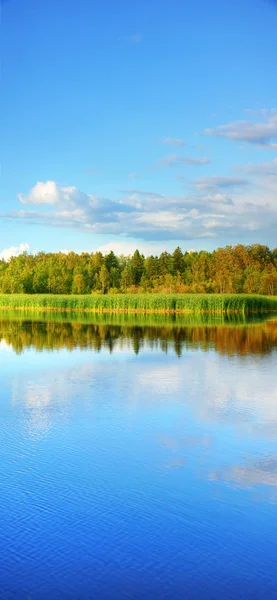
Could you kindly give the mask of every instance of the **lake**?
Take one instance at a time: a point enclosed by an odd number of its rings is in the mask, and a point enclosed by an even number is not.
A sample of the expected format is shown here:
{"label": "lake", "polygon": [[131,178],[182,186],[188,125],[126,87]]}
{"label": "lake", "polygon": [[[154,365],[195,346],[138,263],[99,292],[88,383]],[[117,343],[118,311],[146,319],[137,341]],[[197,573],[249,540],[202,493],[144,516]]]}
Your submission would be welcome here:
{"label": "lake", "polygon": [[1,498],[0,541],[0,598],[5,600],[172,599],[272,599],[277,597],[276,567],[277,531],[277,317],[249,320],[238,317],[234,320],[180,317],[108,315],[26,314],[2,312],[0,316],[0,476]]}

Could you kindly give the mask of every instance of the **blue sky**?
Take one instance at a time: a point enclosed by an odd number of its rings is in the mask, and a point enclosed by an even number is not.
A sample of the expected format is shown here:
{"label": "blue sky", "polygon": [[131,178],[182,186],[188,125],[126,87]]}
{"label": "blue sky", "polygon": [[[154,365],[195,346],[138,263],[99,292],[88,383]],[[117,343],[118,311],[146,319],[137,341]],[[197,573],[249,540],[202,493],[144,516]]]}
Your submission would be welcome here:
{"label": "blue sky", "polygon": [[138,247],[146,253],[173,250],[178,244],[183,248],[210,249],[227,244],[260,242],[275,248],[277,244],[277,88],[276,66],[277,46],[277,2],[270,0],[234,0],[230,2],[199,0],[153,0],[149,2],[118,0],[103,0],[97,4],[90,0],[2,0],[2,157],[0,211],[0,255],[7,256],[28,247],[30,251],[71,249],[77,251],[110,250],[128,253]]}

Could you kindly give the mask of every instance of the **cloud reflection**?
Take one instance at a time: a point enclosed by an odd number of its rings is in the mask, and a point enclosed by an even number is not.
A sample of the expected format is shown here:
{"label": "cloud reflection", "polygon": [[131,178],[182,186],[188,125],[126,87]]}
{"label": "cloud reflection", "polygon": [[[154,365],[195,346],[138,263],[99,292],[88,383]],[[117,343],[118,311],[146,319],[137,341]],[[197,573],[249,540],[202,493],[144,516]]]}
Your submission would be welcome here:
{"label": "cloud reflection", "polygon": [[[157,469],[178,469],[186,465],[184,472],[194,473],[196,477],[224,483],[242,489],[251,489],[261,485],[270,491],[277,486],[277,433],[276,320],[253,325],[219,326],[150,326],[98,323],[26,322],[0,321],[2,336],[1,348],[15,367],[11,372],[13,410],[17,411],[23,436],[36,440],[60,432],[81,413],[90,420],[92,413],[100,422],[104,413],[105,427],[122,432],[129,431],[138,444],[150,444],[148,458],[150,466],[157,454]],[[263,458],[245,460],[245,456],[260,455],[263,451]],[[12,355],[9,348],[14,348],[19,355]],[[241,354],[238,345],[241,340],[243,350]]]}
{"label": "cloud reflection", "polygon": [[245,464],[238,464],[230,467],[226,467],[214,472],[210,474],[210,479],[215,480],[219,480],[224,482],[231,483],[240,488],[249,489],[260,485],[264,486],[277,487],[277,455],[275,456],[268,456],[255,460],[251,460]]}

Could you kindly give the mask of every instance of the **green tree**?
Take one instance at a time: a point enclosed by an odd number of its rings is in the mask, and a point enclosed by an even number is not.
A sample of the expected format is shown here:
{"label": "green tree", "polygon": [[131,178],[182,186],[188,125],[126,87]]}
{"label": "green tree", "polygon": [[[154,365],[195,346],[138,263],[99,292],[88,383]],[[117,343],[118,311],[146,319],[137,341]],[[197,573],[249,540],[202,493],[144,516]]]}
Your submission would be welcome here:
{"label": "green tree", "polygon": [[271,295],[277,295],[277,273],[274,268],[272,268],[265,271],[263,272],[261,277],[260,286],[260,290],[262,294]]}
{"label": "green tree", "polygon": [[174,251],[172,256],[173,260],[173,273],[176,275],[178,271],[181,275],[183,273],[184,267],[184,263],[183,254],[181,248],[178,246]]}
{"label": "green tree", "polygon": [[86,281],[84,275],[80,273],[76,273],[73,277],[72,289],[72,293],[75,294],[85,294],[86,290]]}
{"label": "green tree", "polygon": [[169,273],[173,275],[173,259],[171,255],[167,252],[165,251],[160,255],[159,260],[159,274],[163,276],[164,276]]}
{"label": "green tree", "polygon": [[104,295],[108,290],[110,285],[110,277],[109,272],[105,264],[102,264],[99,275],[99,277],[101,285],[101,290]]}
{"label": "green tree", "polygon": [[131,268],[133,272],[133,282],[135,285],[139,285],[140,283],[144,268],[144,259],[143,255],[140,255],[139,251],[135,250],[134,254],[131,259],[130,264]]}
{"label": "green tree", "polygon": [[121,281],[121,286],[123,291],[126,292],[128,287],[129,287],[134,284],[133,277],[133,271],[131,266],[130,264],[125,266],[122,272]]}
{"label": "green tree", "polygon": [[109,272],[112,270],[110,269],[118,269],[119,267],[119,263],[118,259],[115,255],[113,251],[109,251],[111,252],[107,255],[106,256],[104,260],[106,266]]}

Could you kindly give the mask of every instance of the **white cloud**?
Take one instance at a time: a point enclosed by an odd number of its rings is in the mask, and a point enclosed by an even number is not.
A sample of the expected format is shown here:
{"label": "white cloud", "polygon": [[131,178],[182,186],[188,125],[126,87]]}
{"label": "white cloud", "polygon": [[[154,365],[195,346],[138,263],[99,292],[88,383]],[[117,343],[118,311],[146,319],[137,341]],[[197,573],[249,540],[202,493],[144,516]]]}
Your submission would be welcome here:
{"label": "white cloud", "polygon": [[36,205],[43,204],[48,204],[52,205],[57,204],[62,200],[62,194],[67,194],[75,188],[59,188],[54,181],[48,181],[46,182],[38,182],[31,190],[28,196],[24,196],[23,194],[18,194],[18,197],[21,203],[26,204],[32,204]]}
{"label": "white cloud", "polygon": [[[101,245],[96,249],[104,254],[108,254],[111,250],[117,255],[123,254],[125,256],[133,255],[136,249],[139,249],[140,253],[144,254],[144,256],[159,255],[164,251],[164,242],[151,242],[147,243],[142,239],[131,241],[124,239],[118,241],[110,242],[106,244]],[[173,243],[171,250],[168,245],[168,251],[173,251],[177,245]]]}
{"label": "white cloud", "polygon": [[150,224],[154,227],[163,228],[165,227],[170,228],[177,228],[181,222],[184,226],[183,220],[184,222],[184,215],[178,212],[162,211],[158,211],[160,212],[156,212],[150,213],[148,212],[142,215],[138,216],[137,221],[139,223],[145,223]]}
{"label": "white cloud", "polygon": [[23,252],[28,251],[30,247],[29,244],[20,244],[18,247],[14,246],[8,247],[10,248],[5,249],[0,252],[0,259],[7,261],[13,256],[17,256],[23,253]]}
{"label": "white cloud", "polygon": [[206,157],[193,158],[191,157],[184,157],[180,155],[174,154],[172,154],[167,156],[160,159],[159,164],[163,166],[172,166],[180,164],[180,163],[186,165],[202,165],[209,164],[210,160]]}
{"label": "white cloud", "polygon": [[248,181],[242,178],[234,177],[206,176],[208,177],[202,177],[194,180],[193,182],[197,190],[211,190],[216,189],[221,187],[224,188],[232,188],[240,186],[244,186],[248,184]]}
{"label": "white cloud", "polygon": [[[180,194],[161,194],[160,192],[133,188],[117,192],[119,196],[116,200],[81,192],[75,186],[61,187],[55,182],[40,182],[34,186],[28,194],[18,196],[25,209],[1,217],[16,218],[32,224],[74,229],[93,234],[119,235],[142,240],[148,243],[161,241],[165,242],[174,241],[185,243],[189,240],[199,240],[203,237],[218,237],[218,243],[236,243],[239,235],[242,242],[253,243],[259,240],[272,246],[276,245],[277,213],[276,199],[277,189],[277,178],[272,170],[276,160],[255,166],[255,173],[248,179],[235,176],[208,176],[195,179],[187,192]],[[252,165],[246,167],[252,174]]]}
{"label": "white cloud", "polygon": [[209,194],[203,197],[203,200],[207,201],[207,202],[223,204],[233,204],[232,199],[231,197],[226,194],[219,193],[215,193],[213,194]]}
{"label": "white cloud", "polygon": [[175,146],[182,147],[188,143],[184,140],[179,138],[169,137],[164,137],[162,141],[164,141],[162,142],[171,146]]}
{"label": "white cloud", "polygon": [[152,199],[156,198],[157,199],[162,199],[165,197],[164,194],[161,194],[156,192],[138,189],[127,189],[123,190],[120,190],[120,193],[129,195],[134,196],[140,196],[147,197]]}
{"label": "white cloud", "polygon": [[204,130],[204,133],[209,136],[220,138],[227,138],[234,141],[241,141],[256,145],[257,146],[269,149],[277,149],[277,143],[272,142],[277,136],[277,113],[276,109],[264,109],[258,113],[262,114],[264,121],[254,122],[242,120],[230,122],[230,123],[213,128],[208,128]]}
{"label": "white cloud", "polygon": [[[159,255],[165,250],[164,243],[162,242],[153,242],[145,243],[144,239],[132,240],[127,240],[123,238],[120,241],[116,241],[101,245],[96,250],[101,252],[105,255],[112,251],[117,255],[123,254],[125,256],[133,255],[133,254],[137,248],[144,256]],[[173,252],[176,247],[176,243],[174,241],[166,245],[169,252]],[[192,253],[198,251],[194,248],[187,248],[183,247],[182,249],[184,253],[185,252]]]}
{"label": "white cloud", "polygon": [[232,224],[226,221],[222,221],[222,220],[224,217],[223,215],[221,220],[216,220],[216,219],[208,221],[204,221],[203,223],[203,227],[209,229],[211,229],[221,227],[227,228],[232,226]]}
{"label": "white cloud", "polygon": [[277,158],[276,158],[271,161],[266,162],[255,165],[256,164],[251,163],[242,167],[239,168],[246,173],[259,176],[260,175],[272,175],[277,176]]}
{"label": "white cloud", "polygon": [[28,195],[19,194],[18,197],[21,203],[49,207],[55,207],[55,211],[44,210],[28,211],[21,210],[17,215],[22,218],[28,218],[34,220],[39,220],[45,223],[60,224],[71,224],[75,226],[86,226],[87,223],[96,226],[100,223],[113,222],[117,220],[120,213],[133,211],[128,204],[120,201],[117,202],[109,199],[91,194],[86,194],[80,191],[74,186],[62,187],[52,180],[45,182],[38,182],[30,191]]}
{"label": "white cloud", "polygon": [[130,172],[129,174],[129,178],[138,178],[139,176],[140,175],[136,172]]}
{"label": "white cloud", "polygon": [[202,238],[213,238],[217,237],[215,233],[213,232],[206,231],[208,232],[204,232],[198,235],[200,236],[197,237]]}

